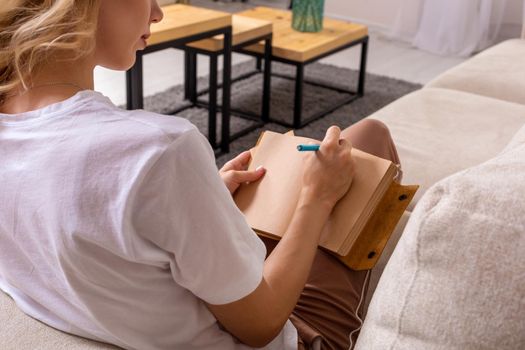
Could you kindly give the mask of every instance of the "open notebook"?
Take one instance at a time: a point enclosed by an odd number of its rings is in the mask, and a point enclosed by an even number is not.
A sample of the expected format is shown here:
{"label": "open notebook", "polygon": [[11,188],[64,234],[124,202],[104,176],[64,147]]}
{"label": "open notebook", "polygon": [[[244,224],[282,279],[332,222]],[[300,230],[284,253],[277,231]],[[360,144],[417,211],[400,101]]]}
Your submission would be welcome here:
{"label": "open notebook", "polygon": [[[262,134],[256,147],[252,153],[252,160],[248,169],[253,169],[260,165],[268,169],[265,175],[260,181],[242,185],[236,193],[234,199],[238,206],[245,215],[248,222],[257,233],[279,240],[285,232],[291,220],[299,198],[303,166],[304,153],[297,151],[297,144],[306,144],[316,140],[267,131]],[[321,235],[320,246],[341,257],[347,256],[372,218],[391,187],[398,168],[391,162],[353,148],[352,155],[355,160],[356,169],[351,187],[345,196],[336,204]],[[399,209],[394,213],[388,213],[391,221],[393,215],[397,216],[396,224],[411,198],[410,193],[402,200],[406,203],[399,214]],[[373,257],[380,254],[375,247]],[[395,225],[387,232],[389,236]]]}

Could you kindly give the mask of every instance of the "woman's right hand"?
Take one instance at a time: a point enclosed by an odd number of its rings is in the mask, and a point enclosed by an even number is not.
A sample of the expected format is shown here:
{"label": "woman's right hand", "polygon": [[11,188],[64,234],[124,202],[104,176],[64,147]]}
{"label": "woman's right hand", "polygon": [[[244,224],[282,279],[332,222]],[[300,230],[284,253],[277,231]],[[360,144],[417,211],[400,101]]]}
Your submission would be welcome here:
{"label": "woman's right hand", "polygon": [[317,202],[326,206],[331,210],[340,198],[341,199],[348,190],[351,184],[355,170],[354,167],[354,162],[351,155],[351,144],[346,140],[340,138],[341,131],[339,127],[335,126],[331,126],[327,131],[318,151],[305,153],[303,181],[301,196],[306,203]]}

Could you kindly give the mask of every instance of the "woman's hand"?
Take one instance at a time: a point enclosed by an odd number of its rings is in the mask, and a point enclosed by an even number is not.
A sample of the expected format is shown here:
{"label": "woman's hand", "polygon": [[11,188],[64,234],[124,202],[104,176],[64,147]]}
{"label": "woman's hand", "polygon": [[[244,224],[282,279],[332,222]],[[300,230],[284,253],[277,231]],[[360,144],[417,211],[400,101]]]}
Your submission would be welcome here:
{"label": "woman's hand", "polygon": [[240,185],[245,182],[252,182],[261,178],[265,173],[265,169],[261,166],[253,171],[247,171],[248,165],[251,158],[251,154],[250,151],[245,151],[226,163],[219,171],[219,173],[229,191],[233,195]]}
{"label": "woman's hand", "polygon": [[350,186],[355,172],[354,163],[351,154],[352,147],[350,143],[341,137],[341,130],[336,126],[332,126],[327,130],[326,135],[320,146],[320,150],[315,152],[310,152],[305,155],[305,170],[303,174],[303,179],[302,194],[307,195],[307,202],[313,200],[319,203],[323,203],[327,204],[329,208],[333,208],[336,203],[348,190]]}

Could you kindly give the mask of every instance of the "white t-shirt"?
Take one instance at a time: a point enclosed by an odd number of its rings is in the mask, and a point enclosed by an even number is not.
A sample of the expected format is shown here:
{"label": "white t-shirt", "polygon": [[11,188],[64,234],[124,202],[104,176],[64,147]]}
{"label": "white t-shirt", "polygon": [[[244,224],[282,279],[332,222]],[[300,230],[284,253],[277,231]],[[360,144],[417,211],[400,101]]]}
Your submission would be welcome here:
{"label": "white t-shirt", "polygon": [[[26,313],[52,326],[67,332],[133,349],[248,349],[221,328],[204,303],[223,304],[238,300],[252,292],[260,284],[266,249],[249,227],[218,174],[212,150],[207,141],[192,124],[183,119],[140,111],[127,111],[116,108],[103,94],[84,90],[69,99],[39,110],[13,116],[0,114],[0,288],[9,294]],[[283,330],[266,349],[297,349],[297,332],[289,320]]]}

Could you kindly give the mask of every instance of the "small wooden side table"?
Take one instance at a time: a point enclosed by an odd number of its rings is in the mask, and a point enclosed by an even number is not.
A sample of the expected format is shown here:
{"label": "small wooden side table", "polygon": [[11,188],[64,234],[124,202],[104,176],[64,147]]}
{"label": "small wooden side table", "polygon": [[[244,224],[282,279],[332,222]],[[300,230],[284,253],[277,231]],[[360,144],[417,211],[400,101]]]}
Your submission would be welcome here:
{"label": "small wooden side table", "polygon": [[[252,18],[273,21],[273,27],[272,60],[296,66],[294,110],[293,122],[289,123],[273,120],[272,121],[289,127],[300,128],[307,124],[364,95],[366,65],[368,46],[368,30],[366,26],[328,18],[324,19],[322,32],[308,33],[295,31],[291,26],[292,12],[268,7],[257,7],[236,14]],[[361,57],[358,86],[356,91],[345,90],[315,83],[317,85],[349,94],[348,98],[338,104],[334,104],[329,110],[320,112],[306,120],[302,119],[303,86],[304,82],[304,70],[306,65],[340,51],[361,44]],[[262,42],[243,49],[243,53],[250,54],[262,60],[263,46]],[[290,79],[289,77],[280,75],[280,77]]]}
{"label": "small wooden side table", "polygon": [[[164,18],[160,23],[152,25],[152,34],[148,41],[148,45],[145,50],[137,52],[136,64],[126,73],[127,97],[127,109],[143,109],[143,56],[149,53],[169,48],[179,48],[187,43],[213,37],[217,35],[224,35],[223,62],[223,90],[222,113],[221,140],[220,148],[222,152],[229,153],[230,131],[231,56],[232,44],[232,16],[228,13],[179,4],[163,6]],[[210,107],[209,119],[215,121],[216,113]],[[210,129],[208,138],[212,140],[215,136],[215,129],[212,136]],[[214,142],[210,142],[215,149],[218,145]]]}
{"label": "small wooden side table", "polygon": [[[198,106],[209,107],[210,113],[215,110],[217,95],[217,89],[221,87],[217,82],[217,66],[218,58],[224,51],[224,35],[219,35],[212,38],[205,39],[187,44],[184,48],[186,55],[185,74],[186,78],[185,93],[188,99]],[[264,41],[264,49],[265,67],[263,81],[262,108],[260,115],[230,109],[233,114],[258,122],[230,136],[231,141],[263,125],[269,121],[270,105],[271,67],[272,30],[273,24],[269,21],[259,20],[241,16],[233,15],[232,20],[232,51],[235,52],[247,46],[252,45],[260,41]],[[209,88],[201,91],[197,91],[197,54],[202,54],[210,57],[210,63]],[[198,97],[209,92],[209,103],[199,100]],[[247,78],[244,75],[237,78],[232,82]]]}

